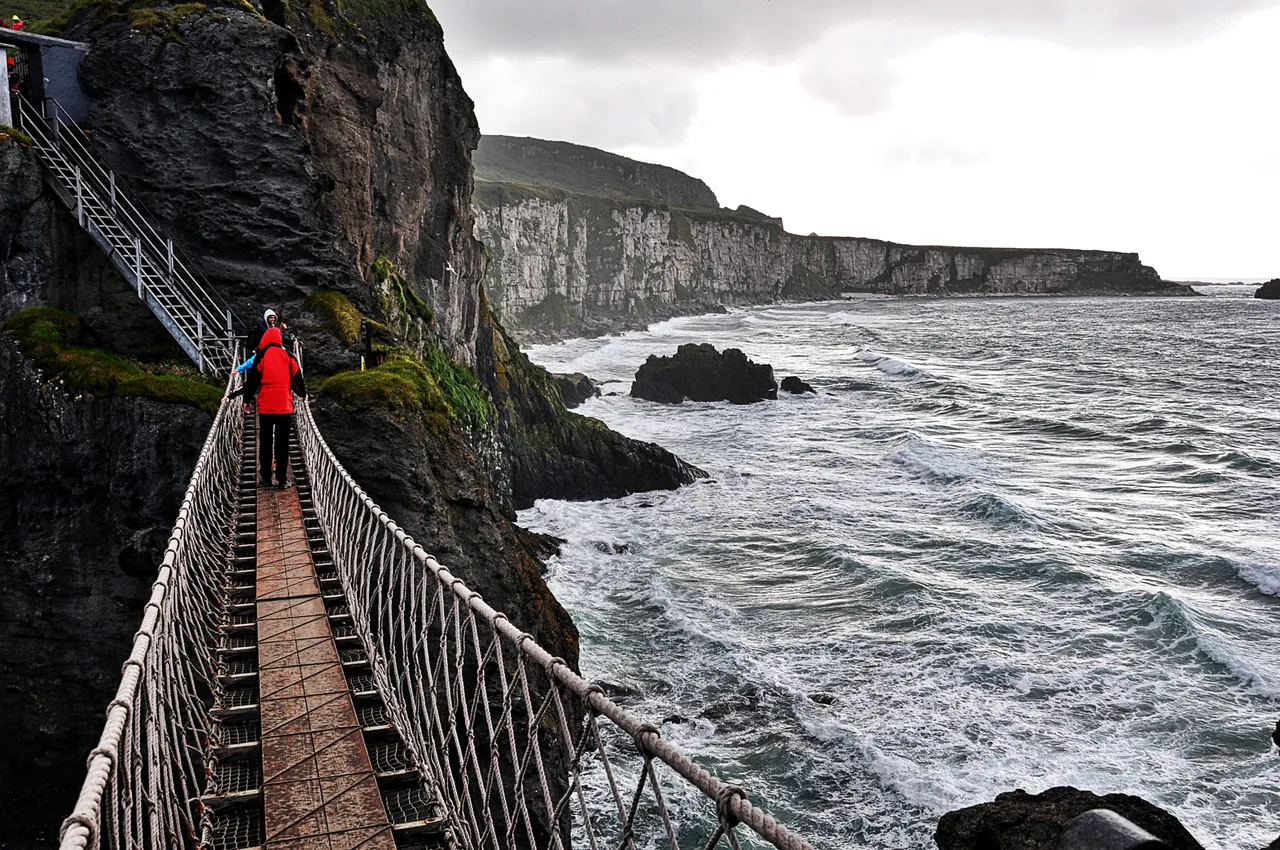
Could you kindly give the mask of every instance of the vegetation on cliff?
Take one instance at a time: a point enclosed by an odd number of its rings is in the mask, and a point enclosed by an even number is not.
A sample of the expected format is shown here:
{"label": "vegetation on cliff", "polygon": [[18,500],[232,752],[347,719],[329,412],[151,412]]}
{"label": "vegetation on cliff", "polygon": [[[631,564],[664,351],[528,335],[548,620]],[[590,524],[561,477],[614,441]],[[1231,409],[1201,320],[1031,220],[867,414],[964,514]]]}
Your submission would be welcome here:
{"label": "vegetation on cliff", "polygon": [[484,386],[469,369],[451,360],[435,345],[427,344],[424,360],[420,360],[404,349],[399,349],[374,368],[341,372],[327,379],[320,390],[347,406],[361,409],[418,410],[437,433],[451,422],[472,430],[482,430],[494,417],[493,405]]}
{"label": "vegetation on cliff", "polygon": [[191,367],[168,364],[143,364],[102,349],[75,346],[82,336],[80,322],[73,314],[46,307],[33,307],[15,314],[4,325],[5,330],[16,335],[21,349],[47,377],[60,381],[71,394],[86,394],[104,397],[141,397],[163,402],[190,405],[214,415],[225,391],[222,384],[199,373]]}
{"label": "vegetation on cliff", "polygon": [[365,318],[352,301],[346,296],[339,292],[327,290],[316,290],[305,299],[304,306],[322,316],[327,327],[343,342],[349,345],[356,343],[359,337],[361,321]]}

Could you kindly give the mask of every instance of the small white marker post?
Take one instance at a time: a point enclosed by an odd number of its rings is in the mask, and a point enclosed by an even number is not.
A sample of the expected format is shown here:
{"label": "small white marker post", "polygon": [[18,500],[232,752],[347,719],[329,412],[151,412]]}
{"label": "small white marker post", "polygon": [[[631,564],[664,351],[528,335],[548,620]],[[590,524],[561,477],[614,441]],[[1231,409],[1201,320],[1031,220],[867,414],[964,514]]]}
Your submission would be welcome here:
{"label": "small white marker post", "polygon": [[10,86],[8,73],[7,52],[4,46],[0,46],[0,125],[13,126],[15,124],[12,113],[10,99]]}

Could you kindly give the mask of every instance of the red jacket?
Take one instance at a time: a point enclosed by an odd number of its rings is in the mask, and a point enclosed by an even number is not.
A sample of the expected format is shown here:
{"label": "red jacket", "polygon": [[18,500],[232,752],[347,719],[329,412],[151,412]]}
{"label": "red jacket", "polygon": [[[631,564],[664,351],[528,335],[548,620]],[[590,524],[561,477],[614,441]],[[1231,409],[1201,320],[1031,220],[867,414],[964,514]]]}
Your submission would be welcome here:
{"label": "red jacket", "polygon": [[244,395],[246,403],[257,395],[259,414],[293,414],[294,410],[293,393],[305,398],[307,394],[300,366],[291,354],[282,347],[282,339],[280,329],[272,327],[264,333],[252,366],[247,372],[244,387],[231,395]]}

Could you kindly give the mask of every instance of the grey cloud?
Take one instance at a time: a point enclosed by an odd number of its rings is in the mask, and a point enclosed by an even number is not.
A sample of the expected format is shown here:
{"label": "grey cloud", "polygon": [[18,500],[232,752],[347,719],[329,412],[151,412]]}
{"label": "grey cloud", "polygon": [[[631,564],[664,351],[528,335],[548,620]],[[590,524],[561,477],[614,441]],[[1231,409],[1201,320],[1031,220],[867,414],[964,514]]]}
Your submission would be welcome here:
{"label": "grey cloud", "polygon": [[450,47],[484,55],[540,55],[614,62],[662,57],[698,65],[745,59],[772,61],[789,55],[820,38],[834,27],[881,22],[897,23],[924,32],[968,31],[1036,36],[1067,43],[1109,45],[1193,38],[1222,27],[1243,13],[1280,4],[1280,0],[645,0],[435,0],[431,4],[445,26]]}
{"label": "grey cloud", "polygon": [[[481,100],[481,113],[499,117],[492,131],[559,137],[601,146],[656,145],[680,140],[696,108],[696,75],[717,66],[741,61],[794,64],[806,89],[850,115],[868,115],[888,107],[894,81],[893,59],[949,33],[977,33],[1039,38],[1069,45],[1101,48],[1194,40],[1220,30],[1245,13],[1280,4],[1280,0],[642,0],[428,0],[445,28],[447,47],[461,69],[470,92]],[[508,73],[502,80],[484,78],[485,67],[500,59]]]}
{"label": "grey cloud", "polygon": [[[571,63],[562,61],[516,60],[514,69],[509,61],[463,77],[469,92],[476,97],[482,132],[499,132],[570,141],[609,149],[633,144],[660,146],[680,142],[696,109],[696,96],[681,70],[649,66],[642,75],[627,68],[613,68],[591,63]],[[488,115],[501,115],[501,125],[489,127]]]}

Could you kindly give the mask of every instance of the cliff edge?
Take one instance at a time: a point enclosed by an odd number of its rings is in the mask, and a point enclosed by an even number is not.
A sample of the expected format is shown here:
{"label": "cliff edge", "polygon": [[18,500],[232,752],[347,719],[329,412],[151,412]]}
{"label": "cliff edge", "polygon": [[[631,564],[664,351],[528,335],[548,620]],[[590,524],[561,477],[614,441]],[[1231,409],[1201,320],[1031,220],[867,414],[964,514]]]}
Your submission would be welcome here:
{"label": "cliff edge", "polygon": [[[1134,253],[1062,249],[1016,249],[910,245],[857,237],[798,236],[785,230],[782,221],[744,206],[734,210],[720,208],[711,192],[657,191],[625,181],[600,179],[602,161],[620,174],[658,168],[601,152],[564,155],[562,143],[485,137],[479,150],[494,152],[477,158],[474,204],[478,235],[490,254],[485,282],[498,316],[522,338],[544,340],[642,327],[656,320],[732,307],[786,301],[831,299],[849,291],[893,295],[1194,295],[1192,288],[1164,281]],[[685,174],[683,183],[666,176],[666,187],[705,185]]]}
{"label": "cliff edge", "polygon": [[[421,0],[318,1],[292,5],[272,0],[177,4],[80,0],[61,34],[89,45],[78,76],[89,101],[88,138],[98,158],[250,327],[271,306],[302,341],[316,415],[332,448],[360,485],[421,543],[552,653],[577,666],[577,628],[542,580],[543,565],[514,524],[514,507],[542,497],[591,498],[690,482],[697,472],[672,456],[566,412],[558,394],[513,350],[492,344],[504,332],[485,302],[481,280],[486,260],[473,232],[471,156],[479,138],[473,107],[443,46],[443,31]],[[167,373],[181,356],[166,332],[42,182],[39,161],[18,135],[0,140],[0,320],[9,320],[0,347],[0,447],[7,459],[1,503],[9,565],[0,612],[0,640],[6,644],[0,711],[16,744],[0,755],[0,846],[50,847],[83,779],[85,754],[93,747],[188,477],[221,389],[196,376],[194,402],[171,399]],[[372,369],[361,372],[360,320],[376,328]],[[557,453],[589,447],[571,460],[578,477],[565,485]]]}

